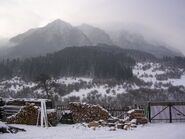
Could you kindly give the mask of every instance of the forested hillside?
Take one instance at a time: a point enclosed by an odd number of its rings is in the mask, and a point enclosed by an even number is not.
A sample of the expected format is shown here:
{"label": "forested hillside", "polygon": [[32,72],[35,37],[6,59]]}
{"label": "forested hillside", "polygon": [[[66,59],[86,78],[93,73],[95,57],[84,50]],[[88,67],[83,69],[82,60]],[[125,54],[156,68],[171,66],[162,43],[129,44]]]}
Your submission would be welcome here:
{"label": "forested hillside", "polygon": [[39,75],[43,73],[48,74],[53,77],[64,76],[72,76],[74,77],[83,76],[95,78],[114,78],[119,80],[123,80],[128,79],[132,77],[132,68],[135,64],[135,60],[130,57],[126,55],[124,51],[118,51],[116,48],[114,52],[112,48],[98,47],[69,47],[71,48],[66,48],[58,52],[51,54],[46,55],[48,56],[43,56],[21,60],[17,59],[9,60],[10,59],[4,60],[0,63],[0,75],[1,79],[10,78],[16,76],[23,77],[24,79],[33,80]]}
{"label": "forested hillside", "polygon": [[[95,104],[127,105],[146,101],[157,100],[165,101],[169,100],[180,101],[184,98],[185,64],[185,59],[182,57],[173,57],[175,58],[165,57],[160,59],[148,53],[136,50],[123,49],[115,46],[111,46],[103,44],[99,44],[99,46],[69,47],[60,51],[42,56],[24,59],[7,59],[0,62],[0,97],[22,98],[20,97],[29,98],[46,98],[50,97],[55,100],[56,103],[66,103],[70,101],[80,101]],[[47,92],[45,87],[39,83],[38,77],[43,77],[39,75],[46,75],[46,80],[45,81],[47,88]]]}

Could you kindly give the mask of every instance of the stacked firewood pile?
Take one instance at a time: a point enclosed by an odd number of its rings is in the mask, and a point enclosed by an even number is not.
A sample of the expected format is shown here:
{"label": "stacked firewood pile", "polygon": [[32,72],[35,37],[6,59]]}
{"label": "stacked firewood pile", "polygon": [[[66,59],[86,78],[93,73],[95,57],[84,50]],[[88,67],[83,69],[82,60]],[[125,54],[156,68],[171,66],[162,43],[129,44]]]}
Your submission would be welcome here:
{"label": "stacked firewood pile", "polygon": [[8,122],[6,123],[15,124],[23,124],[32,125],[36,125],[37,123],[38,114],[38,110],[39,108],[33,104],[27,103],[26,105],[22,107],[20,111],[15,115],[8,117],[6,121]]}
{"label": "stacked firewood pile", "polygon": [[123,129],[127,130],[131,128],[135,128],[138,126],[136,125],[143,124],[149,123],[148,122],[147,118],[146,118],[143,110],[141,109],[133,109],[127,112],[127,117],[123,120],[123,124],[119,124],[119,127],[123,127]]}
{"label": "stacked firewood pile", "polygon": [[51,124],[52,126],[56,126],[58,124],[57,115],[56,111],[51,111],[53,112],[47,112],[48,120],[50,125]]}
{"label": "stacked firewood pile", "polygon": [[141,109],[134,109],[129,111],[128,110],[127,114],[129,118],[129,119],[131,122],[134,118],[136,122],[136,124],[144,124],[148,123],[148,122],[147,118],[146,118],[143,110]]}
{"label": "stacked firewood pile", "polygon": [[89,122],[101,120],[106,120],[111,117],[110,113],[106,110],[100,106],[98,105],[94,105],[78,103],[70,103],[69,106],[70,111],[72,112],[72,116],[74,123],[78,123],[85,122],[89,123]]}
{"label": "stacked firewood pile", "polygon": [[[22,124],[31,125],[35,125],[38,123],[36,122],[41,123],[37,121],[40,121],[40,119],[38,119],[39,109],[40,108],[33,103],[27,103],[26,105],[22,107],[20,111],[16,114],[7,118],[6,121],[7,123],[12,124]],[[49,123],[53,126],[55,126],[57,123],[57,119],[56,112],[55,112],[51,111],[53,112],[48,112],[47,114]]]}
{"label": "stacked firewood pile", "polygon": [[148,121],[146,117],[145,119],[144,111],[140,109],[134,109],[127,112],[127,117],[125,119],[121,119],[114,117],[109,117],[107,120],[103,120],[95,121],[87,123],[87,126],[90,128],[96,129],[98,127],[110,127],[111,132],[112,131],[115,131],[117,129],[122,129],[126,130],[130,129],[135,128],[140,124],[144,124],[148,123]]}
{"label": "stacked firewood pile", "polygon": [[91,128],[103,127],[106,126],[114,128],[113,130],[118,129],[123,129],[127,130],[130,128],[135,128],[140,124],[145,124],[149,121],[145,118],[144,111],[140,109],[134,109],[127,112],[127,117],[124,118],[126,119],[121,119],[111,116],[111,114],[106,110],[100,106],[99,105],[95,105],[76,103],[70,103],[69,106],[72,116],[72,121],[73,119],[74,123],[80,123],[84,122],[88,124],[86,125]]}

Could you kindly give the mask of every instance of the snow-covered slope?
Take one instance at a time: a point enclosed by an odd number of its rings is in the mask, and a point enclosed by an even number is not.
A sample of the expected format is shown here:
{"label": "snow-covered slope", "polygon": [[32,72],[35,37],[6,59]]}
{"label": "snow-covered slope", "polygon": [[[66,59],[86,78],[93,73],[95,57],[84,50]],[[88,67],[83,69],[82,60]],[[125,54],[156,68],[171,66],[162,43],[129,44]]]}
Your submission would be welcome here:
{"label": "snow-covered slope", "polygon": [[[58,98],[63,100],[70,97],[79,97],[80,99],[81,100],[85,98],[90,95],[95,95],[101,97],[107,97],[105,96],[115,97],[119,94],[123,93],[127,93],[127,91],[134,88],[138,88],[135,84],[132,85],[125,83],[117,85],[111,86],[105,83],[105,84],[94,83],[92,78],[87,78],[81,77],[77,78],[69,77],[64,77],[60,78],[53,81],[55,82],[63,87],[63,89],[68,90],[68,92],[65,96],[65,94],[61,95],[61,94],[54,90],[52,90],[53,94],[58,96]],[[2,97],[2,92],[9,92],[5,94],[7,94],[11,95],[9,96],[6,95],[6,97],[16,96],[16,94],[26,89],[27,88],[31,89],[31,90],[30,94],[32,91],[34,95],[33,96],[37,94],[38,96],[45,94],[45,92],[42,88],[38,88],[37,85],[37,83],[31,82],[26,82],[20,78],[19,77],[15,77],[10,80],[8,80],[0,82],[0,90],[2,90],[2,91],[0,94]]]}
{"label": "snow-covered slope", "polygon": [[[96,99],[109,97],[116,98],[120,94],[126,94],[133,90],[137,90],[142,88],[149,89],[159,89],[168,90],[172,86],[181,86],[185,87],[185,73],[184,69],[169,67],[161,65],[163,64],[157,63],[146,62],[144,63],[137,63],[133,68],[133,74],[137,80],[128,81],[120,82],[109,81],[103,80],[103,82],[95,80],[91,78],[80,77],[76,78],[72,77],[64,77],[51,80],[59,86],[51,88],[50,93],[55,97],[57,97],[57,100],[63,101],[70,98],[77,98],[82,101],[83,99],[90,98],[96,98]],[[38,87],[38,84],[34,82],[27,82],[18,77],[14,77],[14,78],[0,82],[0,96],[5,97],[43,97],[46,95],[45,91],[42,87]],[[183,92],[184,90],[182,87],[181,91]]]}
{"label": "snow-covered slope", "polygon": [[137,63],[133,70],[133,74],[138,78],[144,81],[144,82],[148,82],[152,84],[152,88],[160,88],[169,87],[166,85],[181,86],[179,85],[185,86],[185,72],[184,70],[179,68],[175,68],[175,69],[171,67],[164,67],[159,63],[152,63],[146,62],[144,63]]}
{"label": "snow-covered slope", "polygon": [[11,92],[15,93],[15,94],[20,91],[24,89],[22,88],[31,88],[35,86],[37,84],[33,82],[26,82],[19,77],[13,77],[12,79],[6,80],[0,82],[0,90]]}
{"label": "snow-covered slope", "polygon": [[57,83],[69,85],[70,84],[79,83],[80,81],[89,82],[87,83],[92,82],[92,79],[90,78],[83,78],[85,77],[78,78],[64,77],[62,78],[60,78],[56,80]]}
{"label": "snow-covered slope", "polygon": [[142,51],[147,52],[151,54],[152,54],[157,57],[170,56],[183,56],[183,54],[179,51],[174,49],[168,48],[169,46],[158,44],[159,43],[154,44],[149,41],[145,40],[144,36],[141,35],[136,32],[135,33],[124,30],[120,30],[122,31],[113,32],[109,33],[114,44],[120,46],[122,48],[133,49]]}
{"label": "snow-covered slope", "polygon": [[105,31],[87,24],[83,24],[79,26],[78,27],[79,31],[80,30],[89,38],[93,45],[101,44],[105,44],[112,45],[113,43],[109,36]]}
{"label": "snow-covered slope", "polygon": [[85,99],[89,94],[89,96],[92,95],[99,95],[99,97],[104,97],[108,96],[111,97],[115,97],[119,94],[124,93],[126,93],[126,89],[121,86],[122,85],[118,85],[116,86],[111,88],[106,85],[103,85],[99,86],[94,86],[91,88],[81,89],[77,91],[75,90],[61,98],[63,99],[71,97],[79,97],[81,101],[84,97]]}

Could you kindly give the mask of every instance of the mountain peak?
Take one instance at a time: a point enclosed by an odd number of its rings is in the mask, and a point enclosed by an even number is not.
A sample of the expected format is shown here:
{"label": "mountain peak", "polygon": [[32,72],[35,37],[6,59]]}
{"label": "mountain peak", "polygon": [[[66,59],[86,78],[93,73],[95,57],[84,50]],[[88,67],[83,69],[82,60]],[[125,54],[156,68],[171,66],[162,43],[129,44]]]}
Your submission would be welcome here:
{"label": "mountain peak", "polygon": [[50,23],[59,24],[70,24],[60,19],[57,19],[55,20]]}
{"label": "mountain peak", "polygon": [[51,22],[45,26],[48,27],[53,27],[66,28],[67,27],[68,28],[72,28],[72,25],[71,24],[64,21],[60,19],[57,19],[52,22]]}
{"label": "mountain peak", "polygon": [[11,39],[12,40],[17,43],[13,50],[10,52],[12,57],[25,57],[42,55],[63,49],[63,48],[71,46],[79,46],[90,45],[91,43],[84,33],[75,27],[68,23],[59,19],[57,19],[43,27],[31,30],[24,33],[16,36]]}

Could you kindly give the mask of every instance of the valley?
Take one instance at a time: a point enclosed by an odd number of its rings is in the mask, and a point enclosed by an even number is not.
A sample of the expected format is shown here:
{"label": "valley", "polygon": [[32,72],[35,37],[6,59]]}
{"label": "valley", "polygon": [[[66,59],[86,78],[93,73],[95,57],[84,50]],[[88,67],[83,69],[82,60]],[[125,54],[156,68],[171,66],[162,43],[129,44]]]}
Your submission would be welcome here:
{"label": "valley", "polygon": [[[164,69],[164,63],[150,62],[137,62],[133,67],[133,78],[126,80],[117,80],[113,78],[94,78],[86,76],[76,77],[69,76],[63,77],[52,77],[50,82],[54,82],[54,85],[48,84],[51,88],[49,91],[50,95],[55,101],[58,104],[64,104],[71,101],[87,102],[88,103],[106,105],[110,104],[115,105],[115,104],[124,106],[130,104],[128,105],[132,105],[135,103],[151,101],[165,101],[169,100],[174,101],[181,101],[185,95],[185,72],[184,68],[173,68],[173,66],[166,66]],[[32,81],[27,81],[20,77],[13,77],[8,80],[4,80],[0,82],[0,96],[8,98],[23,98],[21,97],[30,98],[46,98],[46,94],[45,89],[39,86],[38,82]]]}

